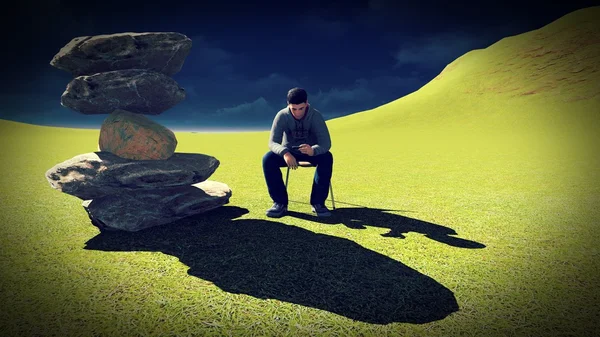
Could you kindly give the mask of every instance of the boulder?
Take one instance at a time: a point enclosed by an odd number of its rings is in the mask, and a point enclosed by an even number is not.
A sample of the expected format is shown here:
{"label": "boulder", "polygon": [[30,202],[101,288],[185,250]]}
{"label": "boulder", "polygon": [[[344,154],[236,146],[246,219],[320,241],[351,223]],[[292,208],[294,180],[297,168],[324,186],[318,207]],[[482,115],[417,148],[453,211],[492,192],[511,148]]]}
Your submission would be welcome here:
{"label": "boulder", "polygon": [[99,150],[110,152],[120,157],[129,159],[140,160],[163,160],[168,158],[173,155],[177,145],[177,140],[175,135],[172,131],[141,114],[132,113],[124,110],[117,109],[106,118],[101,126],[99,140]]}
{"label": "boulder", "polygon": [[146,69],[156,71],[171,76],[179,72],[191,50],[192,42],[188,37],[182,34],[173,32],[151,32],[139,33],[128,32],[115,34],[76,37],[63,47],[53,58],[50,63],[53,67],[69,72],[75,76],[88,75],[116,70],[133,69]]}
{"label": "boulder", "polygon": [[99,73],[92,75],[75,77],[68,85],[61,97],[61,105],[67,107],[84,114],[109,114],[118,108],[135,113],[157,115],[169,109],[186,98],[185,90],[173,79],[161,73],[140,69],[128,69]]}
{"label": "boulder", "polygon": [[232,193],[230,188],[224,183],[213,181],[203,181],[203,182],[191,185],[166,188],[136,190],[105,196],[91,200],[85,200],[82,204],[93,224],[103,230],[120,230],[133,232],[152,227],[162,225],[193,215],[205,212],[216,208],[228,203]]}
{"label": "boulder", "polygon": [[128,190],[161,188],[194,184],[207,180],[216,170],[220,164],[219,160],[209,155],[194,153],[175,153],[166,160],[134,160],[122,158],[109,152],[100,151],[81,154],[56,165],[47,171],[45,175],[52,188],[85,200],[98,198],[107,195],[123,192]]}

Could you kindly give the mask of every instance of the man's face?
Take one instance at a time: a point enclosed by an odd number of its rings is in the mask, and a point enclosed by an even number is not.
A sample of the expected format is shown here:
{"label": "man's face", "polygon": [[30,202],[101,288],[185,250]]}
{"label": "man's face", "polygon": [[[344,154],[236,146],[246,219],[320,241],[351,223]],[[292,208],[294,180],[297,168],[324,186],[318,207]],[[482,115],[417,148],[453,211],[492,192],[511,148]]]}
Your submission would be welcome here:
{"label": "man's face", "polygon": [[304,102],[306,103],[296,104],[288,104],[288,106],[295,117],[299,119],[303,117],[306,111],[306,110],[308,103],[309,102]]}

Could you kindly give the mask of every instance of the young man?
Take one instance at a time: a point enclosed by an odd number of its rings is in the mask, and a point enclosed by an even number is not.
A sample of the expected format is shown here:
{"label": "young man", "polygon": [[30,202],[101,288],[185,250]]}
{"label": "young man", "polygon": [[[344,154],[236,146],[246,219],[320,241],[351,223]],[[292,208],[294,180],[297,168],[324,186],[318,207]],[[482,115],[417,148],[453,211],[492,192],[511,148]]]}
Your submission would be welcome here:
{"label": "young man", "polygon": [[280,217],[286,214],[288,205],[288,195],[284,184],[280,167],[288,167],[295,170],[298,166],[298,161],[307,161],[317,166],[313,181],[310,202],[312,210],[318,216],[330,216],[331,214],[325,205],[325,201],[328,196],[333,164],[333,157],[330,151],[331,141],[328,128],[321,113],[308,104],[306,91],[301,88],[292,88],[287,95],[288,106],[277,113],[272,124],[268,145],[270,149],[264,156],[262,162],[264,175],[269,194],[275,204],[265,214],[270,217]]}

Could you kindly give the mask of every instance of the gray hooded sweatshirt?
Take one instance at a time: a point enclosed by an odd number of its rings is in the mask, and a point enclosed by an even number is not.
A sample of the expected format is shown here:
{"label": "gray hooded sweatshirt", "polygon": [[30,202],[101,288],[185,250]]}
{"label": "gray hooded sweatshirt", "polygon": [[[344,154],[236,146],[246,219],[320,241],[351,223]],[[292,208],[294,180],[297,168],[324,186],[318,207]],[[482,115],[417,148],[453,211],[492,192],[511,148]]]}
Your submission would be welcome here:
{"label": "gray hooded sweatshirt", "polygon": [[284,108],[279,111],[274,118],[271,130],[268,144],[271,151],[281,156],[288,152],[292,152],[292,154],[300,154],[300,150],[293,150],[291,146],[298,146],[305,143],[311,145],[314,151],[314,155],[319,155],[325,153],[331,149],[331,141],[328,128],[321,113],[309,104],[305,113],[301,119],[296,119],[292,114],[289,107]]}

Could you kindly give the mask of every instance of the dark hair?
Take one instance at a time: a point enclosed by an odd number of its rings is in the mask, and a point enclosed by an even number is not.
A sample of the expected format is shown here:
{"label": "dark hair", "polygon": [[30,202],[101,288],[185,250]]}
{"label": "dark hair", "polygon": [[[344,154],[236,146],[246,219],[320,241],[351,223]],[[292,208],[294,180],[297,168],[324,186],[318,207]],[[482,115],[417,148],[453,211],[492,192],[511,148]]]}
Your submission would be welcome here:
{"label": "dark hair", "polygon": [[288,104],[299,104],[307,102],[307,93],[304,89],[296,87],[289,90],[287,96],[287,100]]}

